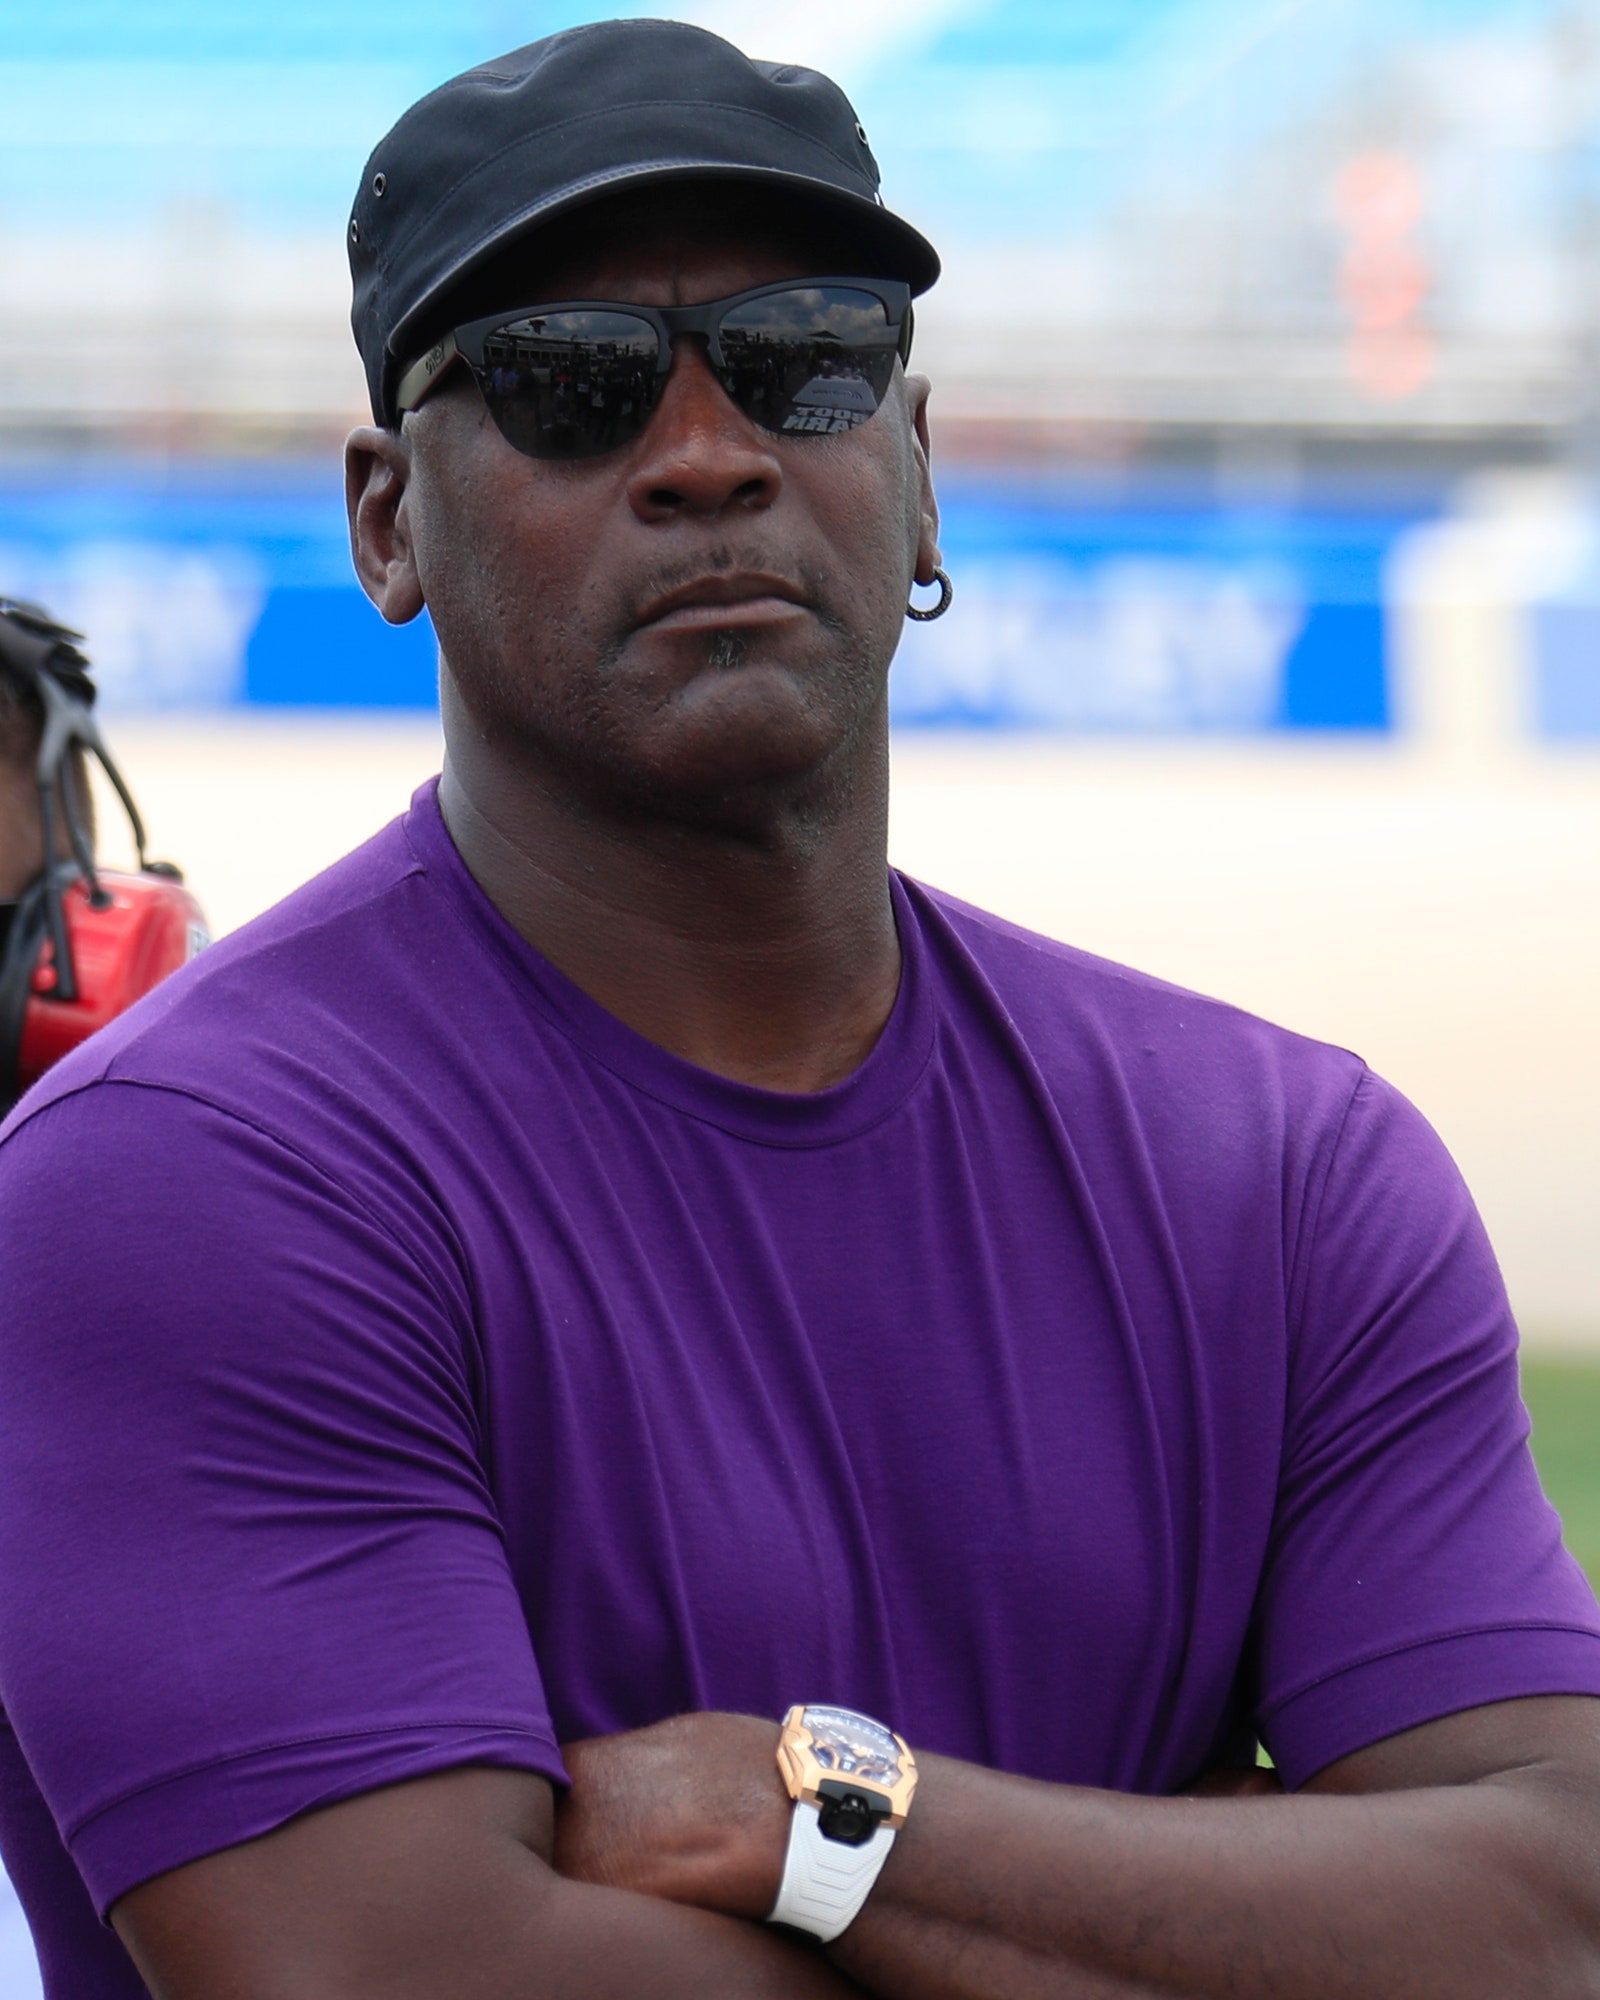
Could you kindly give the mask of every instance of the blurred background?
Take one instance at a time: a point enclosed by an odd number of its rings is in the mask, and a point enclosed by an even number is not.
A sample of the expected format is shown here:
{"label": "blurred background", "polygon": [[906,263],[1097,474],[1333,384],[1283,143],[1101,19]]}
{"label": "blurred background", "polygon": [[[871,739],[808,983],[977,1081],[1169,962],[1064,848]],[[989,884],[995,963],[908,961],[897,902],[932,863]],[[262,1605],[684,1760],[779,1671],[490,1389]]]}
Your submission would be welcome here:
{"label": "blurred background", "polygon": [[[1422,1104],[1452,1147],[1483,1207],[1526,1331],[1537,1446],[1580,1552],[1600,1569],[1600,432],[1600,0],[811,0],[706,0],[677,10],[758,55],[826,67],[853,93],[884,173],[885,195],[942,246],[948,275],[918,312],[957,603],[942,623],[910,631],[896,669],[895,859],[914,872],[1007,915],[1357,1049]],[[220,930],[242,921],[394,813],[439,757],[429,630],[387,630],[352,581],[339,492],[338,443],[362,411],[342,248],[350,198],[369,147],[411,100],[461,67],[608,9],[464,0],[444,9],[410,0],[0,0],[0,592],[39,599],[88,633],[117,747],[163,850],[181,858]]]}

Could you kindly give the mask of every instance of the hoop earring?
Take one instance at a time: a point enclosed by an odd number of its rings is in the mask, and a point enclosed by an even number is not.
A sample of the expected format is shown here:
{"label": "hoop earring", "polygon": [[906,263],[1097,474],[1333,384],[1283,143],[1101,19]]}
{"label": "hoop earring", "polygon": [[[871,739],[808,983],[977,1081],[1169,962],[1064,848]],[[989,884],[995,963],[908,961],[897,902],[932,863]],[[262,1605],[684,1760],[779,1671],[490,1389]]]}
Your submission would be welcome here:
{"label": "hoop earring", "polygon": [[938,603],[930,608],[922,609],[908,603],[905,614],[909,619],[919,622],[927,622],[939,618],[948,610],[953,599],[953,586],[948,574],[941,568],[935,567],[934,578],[940,588],[940,597]]}

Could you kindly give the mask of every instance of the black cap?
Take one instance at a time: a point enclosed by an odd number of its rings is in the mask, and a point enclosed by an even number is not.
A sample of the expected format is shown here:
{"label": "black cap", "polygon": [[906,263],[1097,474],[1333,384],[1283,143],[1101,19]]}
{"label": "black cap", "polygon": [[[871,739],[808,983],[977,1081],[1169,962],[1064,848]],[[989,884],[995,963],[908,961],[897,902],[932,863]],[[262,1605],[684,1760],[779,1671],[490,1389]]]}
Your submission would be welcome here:
{"label": "black cap", "polygon": [[591,24],[548,37],[454,78],[413,105],[372,153],[347,230],[354,289],[352,322],[377,421],[393,423],[396,377],[426,343],[445,329],[439,314],[449,295],[520,233],[618,189],[677,179],[724,178],[781,187],[838,215],[854,242],[872,252],[872,275],[901,278],[920,293],[939,275],[939,257],[924,237],[880,202],[878,169],[854,110],[837,84],[809,68],[752,61],[723,38],[680,22],[625,19]]}

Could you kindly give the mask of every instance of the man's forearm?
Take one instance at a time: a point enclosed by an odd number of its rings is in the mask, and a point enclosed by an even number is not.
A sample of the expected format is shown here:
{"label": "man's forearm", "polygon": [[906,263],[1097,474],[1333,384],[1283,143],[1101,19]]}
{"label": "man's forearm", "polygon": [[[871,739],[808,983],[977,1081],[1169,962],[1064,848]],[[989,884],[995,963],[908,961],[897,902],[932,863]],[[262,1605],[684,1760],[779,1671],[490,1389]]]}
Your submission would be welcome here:
{"label": "man's forearm", "polygon": [[[536,1940],[516,1978],[492,1991],[492,1999],[541,2000],[548,1995],[583,1995],[585,2000],[760,2000],[859,2000],[859,1986],[820,1954],[746,1921],[678,1907],[621,1890],[560,1883],[538,1911]],[[430,1989],[426,2000],[438,2000],[437,1989]],[[459,2000],[461,1988],[452,1987],[452,2000]]]}
{"label": "man's forearm", "polygon": [[916,1809],[864,1912],[830,1951],[835,1960],[882,2000],[1117,2000],[1156,1995],[1219,2000],[1563,2000],[1600,1993],[1600,1950],[1595,1939],[1594,1849],[1580,1862],[1563,1851],[1573,1823],[1523,1775],[1364,1796],[1226,1800],[1137,1798],[1035,1784],[928,1757]]}
{"label": "man's forearm", "polygon": [[736,1993],[743,2000],[844,2000],[860,1990],[821,1956],[745,1922],[612,1889],[562,1883],[521,1910],[482,1908],[468,1921],[432,1913],[426,1933],[407,1940],[405,1920],[391,1910],[387,1939],[364,1941],[348,1933],[326,1952],[307,1936],[260,1940],[259,1950],[242,1949],[238,1924],[230,1921],[226,1935],[167,1935],[147,1924],[136,1931],[119,1924],[154,2000],[214,2000],[219,1990],[250,2000],[340,2000],[378,1989],[397,2000],[556,2000],[556,1996],[583,1995],[585,2000],[699,2000]]}
{"label": "man's forearm", "polygon": [[[1400,2000],[1596,2000],[1600,1993],[1600,1703],[1583,1697],[1503,1702],[1445,1717],[1377,1743],[1327,1768],[1297,1797],[1238,1796],[1253,1787],[1241,1776],[1200,1789],[1227,1795],[1154,1799],[1034,1782],[925,1754],[909,1817],[859,1917],[828,1949],[833,1960],[879,2000]],[[709,1713],[566,1749],[575,1780],[557,1833],[555,1865],[583,1881],[627,1884],[652,1895],[757,1920],[773,1907],[791,1812],[775,1763],[776,1725]]]}
{"label": "man's forearm", "polygon": [[389,2000],[685,2000],[736,1994],[740,2000],[841,2000],[858,1990],[820,1955],[746,1922],[611,1886],[563,1880],[550,1869],[551,1787],[526,1773],[468,1768],[402,1784],[311,1813],[260,1839],[213,1854],[145,1883],[115,1904],[111,1917],[155,2000],[349,2000],[380,1992]]}

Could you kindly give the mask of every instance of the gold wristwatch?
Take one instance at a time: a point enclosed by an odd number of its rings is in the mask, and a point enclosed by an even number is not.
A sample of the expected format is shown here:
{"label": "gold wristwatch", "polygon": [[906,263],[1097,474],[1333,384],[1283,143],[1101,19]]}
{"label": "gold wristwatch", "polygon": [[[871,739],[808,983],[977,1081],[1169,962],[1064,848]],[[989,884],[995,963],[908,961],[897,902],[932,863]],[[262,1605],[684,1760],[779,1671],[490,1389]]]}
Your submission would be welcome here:
{"label": "gold wristwatch", "polygon": [[777,1753],[778,1767],[793,1802],[790,1835],[781,1887],[768,1921],[793,1926],[826,1941],[838,1936],[858,1914],[908,1813],[917,1782],[916,1763],[905,1741],[879,1721],[847,1708],[796,1704],[783,1719]]}

